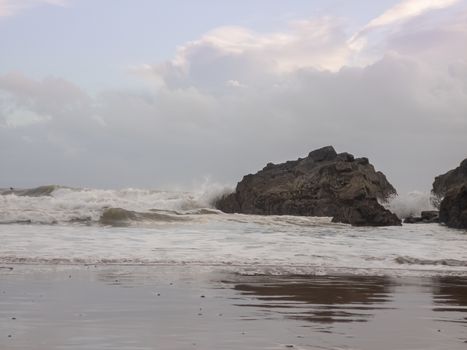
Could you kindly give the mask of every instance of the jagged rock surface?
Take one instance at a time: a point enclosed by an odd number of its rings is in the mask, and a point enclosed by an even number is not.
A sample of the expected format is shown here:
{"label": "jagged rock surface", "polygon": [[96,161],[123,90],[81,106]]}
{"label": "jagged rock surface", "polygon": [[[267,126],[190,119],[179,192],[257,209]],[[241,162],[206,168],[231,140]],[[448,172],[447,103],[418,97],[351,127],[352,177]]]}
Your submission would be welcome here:
{"label": "jagged rock surface", "polygon": [[311,152],[308,156],[304,158],[275,165],[271,163],[254,175],[247,175],[238,184],[234,193],[222,197],[216,203],[216,207],[224,212],[269,215],[287,215],[326,216],[333,217],[334,222],[341,222],[359,226],[377,226],[400,225],[401,221],[392,213],[378,203],[378,199],[384,201],[390,196],[396,194],[396,190],[387,180],[383,173],[376,171],[366,158],[356,158],[348,153],[337,154],[333,147],[329,146]]}
{"label": "jagged rock surface", "polygon": [[433,183],[433,187],[432,192],[435,196],[443,198],[449,190],[455,187],[465,184],[467,181],[467,158],[462,161],[458,167],[436,177]]}
{"label": "jagged rock surface", "polygon": [[404,219],[404,223],[412,224],[415,223],[438,223],[439,221],[439,211],[435,210],[431,210],[427,211],[423,211],[421,212],[421,216],[419,217],[410,216]]}
{"label": "jagged rock surface", "polygon": [[447,226],[455,228],[467,228],[467,158],[460,163],[459,167],[453,169],[442,175],[436,177],[433,186],[432,193],[437,197],[440,202],[439,207],[440,210],[439,215],[440,222],[445,223]]}
{"label": "jagged rock surface", "polygon": [[445,196],[441,203],[440,208],[440,221],[444,223],[450,227],[467,229],[467,181],[464,185],[458,186],[448,191]]}

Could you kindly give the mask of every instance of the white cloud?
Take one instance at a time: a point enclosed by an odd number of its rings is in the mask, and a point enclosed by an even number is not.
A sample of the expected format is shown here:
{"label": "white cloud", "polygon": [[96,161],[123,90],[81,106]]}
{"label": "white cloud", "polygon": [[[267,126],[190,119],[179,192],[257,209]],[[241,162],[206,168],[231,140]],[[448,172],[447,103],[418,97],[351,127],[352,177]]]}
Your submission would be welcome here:
{"label": "white cloud", "polygon": [[[237,80],[249,86],[248,80],[258,80],[260,75],[269,74],[281,75],[305,67],[313,67],[323,70],[337,71],[347,62],[351,53],[346,43],[346,37],[342,23],[336,19],[327,18],[291,22],[287,31],[274,33],[258,33],[242,27],[221,27],[211,31],[197,40],[181,45],[173,59],[158,65],[142,65],[137,72],[147,76],[151,73],[154,80],[171,86],[182,84],[208,88],[229,81]],[[257,71],[257,65],[261,65],[261,69]]]}
{"label": "white cloud", "polygon": [[[418,28],[401,29],[400,24],[409,26],[421,15],[427,12],[452,6],[461,0],[404,0],[371,21],[353,35],[349,35],[344,21],[329,17],[290,22],[286,30],[280,32],[258,33],[243,27],[220,27],[212,30],[196,40],[181,45],[173,59],[156,65],[145,64],[138,67],[133,67],[132,71],[152,80],[157,86],[178,87],[195,86],[200,89],[212,90],[224,82],[240,81],[249,87],[252,81],[263,81],[269,77],[278,76],[306,68],[336,72],[346,66],[363,66],[374,63],[392,48],[383,46],[400,32],[405,39],[410,32],[421,33]],[[368,36],[370,32],[380,27],[394,26],[399,25],[375,41],[368,43]],[[457,20],[457,32],[465,30],[466,26],[461,20]],[[431,26],[439,33],[442,28],[436,23]],[[445,20],[444,25],[452,28],[453,24]],[[259,64],[261,69],[256,69]]]}
{"label": "white cloud", "polygon": [[9,17],[29,8],[42,4],[58,6],[65,6],[68,2],[68,0],[0,0],[0,17]]}
{"label": "white cloud", "polygon": [[393,25],[406,21],[421,15],[429,11],[438,10],[450,7],[460,2],[462,0],[403,0],[391,8],[390,8],[382,14],[373,19],[359,31],[352,36],[349,41],[350,46],[357,51],[362,49],[366,44],[366,35],[376,29]]}
{"label": "white cloud", "polygon": [[427,11],[446,8],[451,6],[459,2],[459,0],[404,0],[399,3],[371,21],[364,27],[364,31],[369,29],[388,25],[409,19],[422,14]]}
{"label": "white cloud", "polygon": [[231,87],[238,88],[242,88],[247,86],[241,83],[237,80],[232,79],[227,81],[226,82],[226,86]]}

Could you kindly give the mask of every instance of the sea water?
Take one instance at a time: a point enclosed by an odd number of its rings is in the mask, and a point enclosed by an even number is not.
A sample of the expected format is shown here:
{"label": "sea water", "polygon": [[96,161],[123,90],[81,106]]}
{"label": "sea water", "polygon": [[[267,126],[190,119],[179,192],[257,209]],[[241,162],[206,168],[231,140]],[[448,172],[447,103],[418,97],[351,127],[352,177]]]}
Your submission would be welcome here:
{"label": "sea water", "polygon": [[[289,275],[328,275],[342,274],[365,275],[428,276],[444,275],[467,276],[467,231],[448,228],[439,224],[414,224],[391,227],[354,227],[344,224],[332,223],[330,218],[282,216],[259,216],[221,213],[212,207],[213,194],[205,191],[190,193],[134,189],[112,190],[78,189],[49,186],[29,191],[0,190],[0,264],[55,264],[162,265],[216,266],[244,274]],[[107,220],[102,220],[104,213],[111,213]]]}

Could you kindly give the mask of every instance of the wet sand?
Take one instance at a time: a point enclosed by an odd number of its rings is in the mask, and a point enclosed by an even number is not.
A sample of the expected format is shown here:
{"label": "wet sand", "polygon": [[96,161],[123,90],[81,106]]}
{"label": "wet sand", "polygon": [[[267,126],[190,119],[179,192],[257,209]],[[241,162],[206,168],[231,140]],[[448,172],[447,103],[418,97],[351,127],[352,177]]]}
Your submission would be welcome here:
{"label": "wet sand", "polygon": [[12,265],[0,267],[0,350],[17,349],[51,350],[60,349],[291,349],[467,349],[467,277],[408,278],[345,276],[309,276],[305,277],[243,276],[216,267],[179,266],[41,266]]}

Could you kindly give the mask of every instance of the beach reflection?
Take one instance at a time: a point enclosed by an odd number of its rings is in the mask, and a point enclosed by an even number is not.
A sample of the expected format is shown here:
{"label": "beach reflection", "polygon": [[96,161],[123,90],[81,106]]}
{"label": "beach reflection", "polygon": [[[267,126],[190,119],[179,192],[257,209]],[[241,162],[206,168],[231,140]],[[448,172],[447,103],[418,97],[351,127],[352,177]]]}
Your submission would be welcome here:
{"label": "beach reflection", "polygon": [[440,313],[438,319],[439,321],[459,323],[467,326],[467,278],[440,277],[433,280],[433,311]]}
{"label": "beach reflection", "polygon": [[389,309],[386,303],[391,300],[391,280],[384,277],[311,277],[307,279],[279,278],[264,278],[258,282],[258,278],[235,283],[233,288],[242,296],[236,305],[243,307],[254,307],[272,317],[282,317],[307,321],[315,323],[327,324],[347,322],[365,322],[373,316],[375,310]]}

